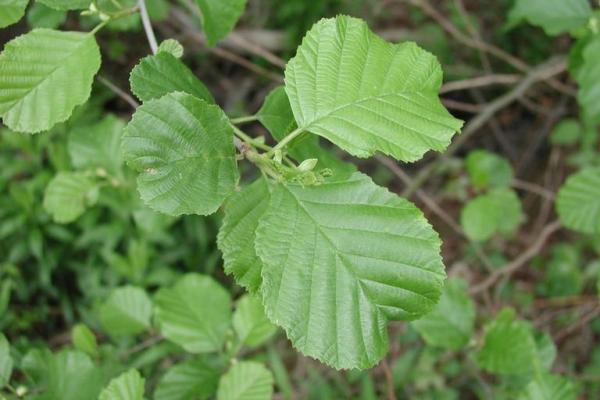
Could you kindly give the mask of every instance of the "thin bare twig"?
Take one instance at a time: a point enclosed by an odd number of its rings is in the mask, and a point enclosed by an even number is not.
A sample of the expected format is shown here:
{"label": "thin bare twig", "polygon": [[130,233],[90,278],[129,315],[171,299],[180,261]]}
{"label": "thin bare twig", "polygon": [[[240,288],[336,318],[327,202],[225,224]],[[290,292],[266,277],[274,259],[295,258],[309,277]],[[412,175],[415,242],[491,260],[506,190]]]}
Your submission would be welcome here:
{"label": "thin bare twig", "polygon": [[140,104],[130,95],[107,79],[99,75],[95,78],[122,99],[126,102],[135,110]]}
{"label": "thin bare twig", "polygon": [[146,35],[151,49],[153,54],[156,54],[158,50],[158,45],[151,23],[147,10],[145,3],[145,0],[138,0],[138,5],[144,29]]}
{"label": "thin bare twig", "polygon": [[551,235],[561,229],[561,225],[560,221],[554,221],[547,225],[540,233],[535,241],[522,253],[518,257],[501,268],[495,270],[483,281],[471,287],[470,293],[474,295],[486,290],[490,287],[494,285],[497,281],[503,277],[508,277],[521,267],[528,261],[539,253]]}
{"label": "thin bare twig", "polygon": [[511,186],[514,188],[530,192],[540,196],[550,201],[553,201],[556,195],[551,191],[538,184],[528,182],[517,179],[515,179],[511,182]]}
{"label": "thin bare twig", "polygon": [[473,78],[445,83],[440,90],[440,94],[442,94],[455,91],[500,84],[508,84],[506,85],[514,84],[521,80],[523,76],[516,74],[492,74]]}

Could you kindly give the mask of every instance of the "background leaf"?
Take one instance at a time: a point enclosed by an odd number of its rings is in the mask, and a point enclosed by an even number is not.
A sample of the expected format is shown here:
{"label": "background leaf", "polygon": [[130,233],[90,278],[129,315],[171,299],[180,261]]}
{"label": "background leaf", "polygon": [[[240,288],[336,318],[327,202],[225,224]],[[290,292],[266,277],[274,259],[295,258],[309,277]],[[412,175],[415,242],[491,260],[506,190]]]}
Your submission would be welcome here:
{"label": "background leaf", "polygon": [[356,173],[344,180],[331,180],[317,186],[304,187],[293,183],[277,185],[273,190],[268,210],[261,219],[257,230],[256,250],[263,263],[261,290],[267,316],[276,324],[282,326],[297,349],[336,368],[369,368],[379,361],[388,349],[387,320],[416,319],[432,309],[440,295],[445,274],[440,255],[440,239],[415,206],[377,186],[365,175]]}
{"label": "background leaf", "polygon": [[180,345],[187,351],[193,353],[200,353],[216,351],[220,350],[226,338],[226,334],[231,322],[231,301],[228,292],[210,277],[192,273],[183,276],[172,288],[161,288],[155,296],[156,316],[162,334],[168,339]]}
{"label": "background leaf", "polygon": [[576,77],[579,86],[579,90],[577,95],[578,101],[583,109],[584,117],[590,122],[594,124],[600,123],[600,102],[597,101],[597,94],[600,89],[600,36],[594,36],[592,40],[584,47],[582,55],[583,59],[583,63],[578,70]]}
{"label": "background leaf", "polygon": [[250,347],[256,347],[261,345],[271,338],[275,333],[277,329],[269,320],[266,316],[260,298],[250,295],[244,295],[238,300],[235,311],[233,315],[233,325],[238,337],[242,343]]}
{"label": "background leaf", "polygon": [[206,87],[193,73],[186,65],[172,54],[164,51],[161,51],[155,55],[148,56],[142,59],[133,69],[130,76],[130,82],[132,91],[141,101],[145,102],[152,99],[159,98],[169,93],[176,92],[182,92],[190,94],[209,103],[214,103],[214,99]]}
{"label": "background leaf", "polygon": [[575,400],[577,397],[577,393],[574,386],[571,381],[567,378],[547,373],[542,373],[529,383],[524,393],[519,398],[519,400]]}
{"label": "background leaf", "polygon": [[10,346],[5,336],[0,331],[0,389],[9,383],[12,372],[13,366],[13,362],[12,358],[10,354]]}
{"label": "background leaf", "polygon": [[150,327],[150,321],[152,314],[152,302],[144,290],[140,288],[131,286],[125,286],[116,289],[110,294],[107,300],[103,303],[99,309],[99,317],[103,327],[109,334],[116,337],[121,336],[135,335],[144,331]]}
{"label": "background leaf", "polygon": [[485,330],[485,336],[483,340],[483,345],[477,355],[477,363],[484,369],[492,373],[503,374],[514,374],[527,373],[533,369],[533,365],[536,355],[536,347],[529,326],[523,322],[515,319],[515,312],[511,309],[504,309],[493,321],[486,325]]}
{"label": "background leaf", "polygon": [[0,111],[4,124],[15,131],[33,133],[46,130],[70,117],[75,107],[84,103],[90,95],[93,79],[100,66],[100,52],[93,35],[87,33],[58,31],[40,28],[18,37],[5,45],[4,50],[0,55]]}
{"label": "background leaf", "polygon": [[472,185],[478,189],[483,189],[499,187],[506,187],[510,185],[513,177],[513,173],[511,165],[506,159],[486,150],[474,150],[469,153],[466,159],[466,166]]}
{"label": "background leaf", "polygon": [[111,380],[108,386],[100,392],[99,400],[143,400],[144,396],[144,385],[145,381],[137,370],[132,369]]}
{"label": "background leaf", "polygon": [[44,193],[43,205],[46,211],[52,215],[54,221],[61,223],[69,223],[77,219],[85,210],[88,205],[93,205],[97,199],[97,185],[95,181],[87,175],[76,172],[59,172],[49,183]]}
{"label": "background leaf", "polygon": [[481,195],[467,202],[461,212],[460,222],[465,232],[470,239],[477,241],[484,241],[490,239],[495,233],[510,234],[522,222],[522,210],[520,201],[516,193],[509,189],[496,189],[483,195]]}
{"label": "background leaf", "polygon": [[125,159],[129,165],[140,173],[137,180],[140,194],[145,203],[155,210],[171,215],[192,214],[208,215],[214,212],[233,191],[239,177],[236,163],[232,129],[226,116],[218,106],[211,105],[188,94],[180,93],[172,93],[146,103],[138,108],[131,121],[127,126],[122,141],[122,147]]}
{"label": "background leaf", "polygon": [[475,318],[475,305],[468,293],[468,287],[464,281],[455,279],[450,279],[446,283],[440,300],[432,312],[411,324],[421,335],[427,344],[440,347],[457,350],[465,346],[469,341],[473,333]]}
{"label": "background leaf", "polygon": [[0,28],[3,28],[19,21],[24,15],[28,2],[28,0],[0,0]]}
{"label": "background leaf", "polygon": [[74,129],[69,133],[68,144],[68,149],[70,157],[74,167],[81,169],[101,168],[113,174],[117,174],[121,166],[121,154],[120,149],[121,137],[125,123],[113,115],[109,114],[99,122],[92,125],[88,125],[80,126]]}
{"label": "background leaf", "polygon": [[158,383],[154,397],[155,400],[204,400],[216,393],[219,376],[219,370],[211,363],[204,359],[189,360],[171,367]]}
{"label": "background leaf", "polygon": [[80,323],[74,326],[71,332],[72,341],[75,348],[86,353],[91,356],[95,356],[98,350],[96,337],[92,331],[85,325]]}
{"label": "background leaf", "polygon": [[218,0],[195,0],[202,13],[202,19],[203,29],[206,35],[209,46],[214,46],[217,42],[226,36],[234,27],[243,12],[246,5],[246,0],[230,0],[226,1]]}
{"label": "background leaf", "polygon": [[85,9],[89,7],[91,0],[36,0],[47,6],[57,10],[66,10]]}
{"label": "background leaf", "polygon": [[217,395],[217,400],[267,400],[271,399],[273,390],[273,378],[271,372],[260,363],[245,361],[233,365],[227,373],[221,377],[219,384]]}
{"label": "background leaf", "polygon": [[556,210],[562,223],[567,227],[580,232],[593,234],[594,233],[600,233],[600,167],[590,167],[568,177],[568,178],[559,191],[556,202]]}
{"label": "background leaf", "polygon": [[378,151],[404,161],[414,161],[420,159],[427,150],[442,151],[447,147],[453,134],[461,128],[462,122],[452,117],[439,101],[438,94],[442,79],[442,71],[434,56],[409,42],[398,45],[389,44],[371,32],[364,21],[346,16],[339,16],[334,19],[324,19],[315,24],[305,37],[295,56],[287,65],[285,72],[285,87],[298,127],[324,137],[350,153],[359,157],[367,157]]}
{"label": "background leaf", "polygon": [[549,35],[555,35],[578,28],[586,24],[592,13],[588,0],[516,0],[508,15],[508,22],[509,26],[513,26],[525,20],[531,24],[541,27]]}

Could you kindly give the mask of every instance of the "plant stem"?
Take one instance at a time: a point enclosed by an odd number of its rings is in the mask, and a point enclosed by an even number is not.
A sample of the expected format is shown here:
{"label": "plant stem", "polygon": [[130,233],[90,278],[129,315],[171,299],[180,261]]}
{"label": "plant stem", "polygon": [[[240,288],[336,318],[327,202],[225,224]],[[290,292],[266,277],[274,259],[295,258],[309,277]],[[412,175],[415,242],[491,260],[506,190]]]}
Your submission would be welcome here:
{"label": "plant stem", "polygon": [[158,45],[145,4],[145,0],[138,0],[138,4],[143,25],[149,44],[153,54],[156,54],[158,49]]}
{"label": "plant stem", "polygon": [[269,146],[256,140],[245,133],[238,128],[232,123],[230,124],[236,136],[238,137],[246,143],[253,147],[259,148],[263,150],[268,151],[272,150],[273,149]]}
{"label": "plant stem", "polygon": [[270,151],[269,150],[269,155],[272,155],[276,150],[280,150],[284,147],[294,139],[304,132],[304,128],[297,128],[286,136]]}
{"label": "plant stem", "polygon": [[230,119],[231,123],[234,124],[240,124],[248,122],[252,122],[258,120],[258,117],[254,115],[250,116],[247,116],[235,118]]}

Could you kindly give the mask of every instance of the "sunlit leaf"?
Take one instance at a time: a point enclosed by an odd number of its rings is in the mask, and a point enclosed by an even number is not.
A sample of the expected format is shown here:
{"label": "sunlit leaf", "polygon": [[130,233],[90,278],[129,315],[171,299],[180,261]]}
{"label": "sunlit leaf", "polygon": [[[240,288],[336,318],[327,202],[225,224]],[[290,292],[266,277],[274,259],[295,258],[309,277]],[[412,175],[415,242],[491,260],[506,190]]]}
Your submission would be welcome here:
{"label": "sunlit leaf", "polygon": [[217,400],[268,400],[272,398],[273,388],[273,377],[270,371],[261,364],[256,362],[244,361],[233,365],[229,371],[221,377],[219,384],[217,395]]}

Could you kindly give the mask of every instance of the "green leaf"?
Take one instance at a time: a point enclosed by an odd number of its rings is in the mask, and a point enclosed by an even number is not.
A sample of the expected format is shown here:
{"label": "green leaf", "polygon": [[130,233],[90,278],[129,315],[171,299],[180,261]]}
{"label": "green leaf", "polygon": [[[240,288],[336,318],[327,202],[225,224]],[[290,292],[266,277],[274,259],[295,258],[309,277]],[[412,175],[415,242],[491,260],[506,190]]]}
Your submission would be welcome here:
{"label": "green leaf", "polygon": [[524,393],[517,399],[522,400],[576,400],[577,396],[577,392],[572,382],[567,378],[547,373],[542,373],[529,383],[526,388]]}
{"label": "green leaf", "polygon": [[187,351],[193,353],[203,353],[221,350],[226,338],[226,334],[231,322],[231,301],[228,292],[219,284],[210,277],[192,273],[183,276],[172,288],[161,288],[155,296],[156,317],[163,335],[168,339],[180,345]]}
{"label": "green leaf", "polygon": [[[279,86],[272,90],[266,98],[264,103],[256,115],[258,119],[269,131],[275,140],[280,141],[288,134],[297,127],[289,101],[283,86]],[[323,148],[319,144],[319,138],[308,133],[304,133],[292,141],[288,146],[289,154],[295,159],[300,162],[307,159],[314,158],[318,159],[317,169],[328,168],[341,174],[354,172],[356,169],[353,165],[342,161],[331,152]]]}
{"label": "green leaf", "polygon": [[15,131],[33,133],[49,129],[57,123],[67,120],[71,115],[75,107],[84,103],[90,95],[93,79],[100,66],[100,52],[93,35],[86,33],[57,31],[46,29],[36,29],[7,43],[0,57],[0,114],[5,125]]}
{"label": "green leaf", "polygon": [[67,11],[65,10],[87,9],[92,1],[90,0],[35,0],[53,9]]}
{"label": "green leaf", "polygon": [[158,99],[149,101],[137,109],[122,138],[122,147],[125,159],[131,167],[140,172],[137,180],[139,193],[144,202],[153,209],[170,215],[193,214],[207,215],[213,213],[234,190],[239,178],[233,141],[233,131],[226,116],[218,106],[209,104],[188,94],[180,93],[172,93]]}
{"label": "green leaf", "polygon": [[112,336],[118,337],[138,334],[148,329],[151,323],[152,309],[152,302],[144,290],[140,288],[131,286],[125,286],[113,290],[106,301],[99,307],[99,318],[102,325],[107,332]]}
{"label": "green leaf", "polygon": [[95,204],[98,196],[98,188],[96,182],[90,177],[78,172],[59,172],[49,183],[45,190],[44,195],[43,205],[46,211],[52,215],[54,221],[60,223],[69,223],[77,219],[85,211],[86,207]]}
{"label": "green leaf", "polygon": [[224,209],[225,215],[219,232],[217,243],[223,255],[225,273],[233,275],[237,283],[252,293],[256,292],[260,285],[262,264],[255,251],[254,244],[256,236],[255,232],[260,219],[267,208],[269,201],[269,192],[267,180],[261,178],[245,188],[241,191],[234,194],[226,201]]}
{"label": "green leaf", "polygon": [[273,377],[270,371],[261,364],[256,362],[244,361],[233,365],[227,373],[221,377],[219,384],[217,395],[217,400],[268,400],[272,398],[273,388]]}
{"label": "green leaf", "polygon": [[495,189],[483,195],[481,195],[469,201],[461,211],[461,224],[465,232],[470,239],[477,241],[484,241],[490,239],[495,233],[508,234],[513,232],[521,222],[523,217],[520,200],[515,192],[509,189]]}
{"label": "green leaf", "polygon": [[316,186],[304,187],[297,183],[279,184],[272,190],[269,208],[260,221],[256,234],[256,250],[263,263],[261,292],[267,315],[271,321],[283,327],[295,347],[305,354],[318,359],[336,368],[370,368],[382,358],[388,347],[387,320],[415,320],[432,309],[441,294],[445,273],[440,254],[440,239],[417,207],[377,186],[365,175],[356,173],[345,179],[331,180]]}
{"label": "green leaf", "polygon": [[82,351],[91,356],[96,356],[98,349],[96,337],[92,331],[84,324],[78,324],[73,327],[71,332],[72,340],[74,347],[79,350]]}
{"label": "green leaf", "polygon": [[477,362],[481,368],[492,373],[501,374],[521,374],[530,372],[533,368],[533,364],[536,356],[536,346],[528,324],[515,319],[515,312],[511,309],[503,309],[495,320],[489,323],[485,327],[485,333],[483,345],[477,354]]}
{"label": "green leaf", "polygon": [[46,350],[30,350],[21,362],[21,369],[39,386],[45,388],[43,395],[35,398],[41,400],[97,400],[103,383],[101,371],[86,354],[78,351],[66,350],[54,354]]}
{"label": "green leaf", "polygon": [[508,26],[512,27],[524,21],[536,26],[540,27],[549,35],[555,35],[581,27],[587,23],[592,14],[592,11],[587,0],[517,0],[508,14]]}
{"label": "green leaf", "polygon": [[553,364],[556,358],[557,352],[556,346],[551,336],[546,332],[536,332],[534,337],[536,344],[537,358],[539,362],[539,367],[545,370],[551,370]]}
{"label": "green leaf", "polygon": [[18,22],[24,15],[29,0],[0,0],[0,29]]}
{"label": "green leaf", "polygon": [[575,296],[582,291],[584,282],[584,277],[581,270],[580,249],[567,244],[557,244],[552,249],[552,258],[545,264],[543,274],[543,280],[537,284],[537,289],[538,293],[545,297],[564,297]]}
{"label": "green leaf", "polygon": [[257,347],[263,344],[273,336],[277,329],[268,319],[265,315],[264,308],[260,299],[251,295],[245,295],[237,302],[237,306],[233,316],[233,325],[238,337],[242,343],[250,347]]}
{"label": "green leaf", "polygon": [[550,136],[551,144],[560,145],[572,145],[578,142],[582,135],[582,128],[577,120],[568,118],[563,120],[555,126]]}
{"label": "green leaf", "polygon": [[462,122],[452,117],[440,102],[438,93],[442,80],[442,70],[435,57],[411,42],[395,45],[386,42],[371,32],[364,21],[346,16],[339,16],[334,19],[324,19],[315,24],[305,37],[295,56],[287,65],[285,72],[285,87],[298,127],[324,137],[350,153],[359,157],[367,157],[378,151],[404,161],[414,161],[420,159],[427,150],[443,151],[448,145],[454,133],[460,129]]}
{"label": "green leaf", "polygon": [[182,45],[178,41],[174,39],[167,39],[160,43],[158,48],[158,52],[166,52],[177,58],[181,58],[184,53],[184,49]]}
{"label": "green leaf", "polygon": [[10,354],[10,346],[8,341],[4,335],[0,331],[0,389],[9,383],[12,372],[13,366],[13,362],[12,358]]}
{"label": "green leaf", "polygon": [[568,177],[566,181],[561,187],[558,193],[556,204],[556,210],[562,223],[569,228],[583,233],[594,234],[600,233],[600,167],[589,167],[578,172]]}
{"label": "green leaf", "polygon": [[583,63],[578,70],[576,77],[579,87],[577,96],[579,104],[581,105],[585,119],[594,124],[600,123],[600,104],[597,93],[600,89],[600,36],[596,36],[588,43],[583,50]]}
{"label": "green leaf", "polygon": [[498,187],[504,187],[509,186],[513,176],[512,168],[509,162],[504,158],[486,150],[474,150],[469,153],[466,159],[466,168],[473,186],[478,189],[484,189]]}
{"label": "green leaf", "polygon": [[228,33],[232,31],[236,23],[243,13],[246,5],[246,0],[195,0],[202,13],[202,19],[203,29],[206,35],[209,46],[214,46],[217,42],[225,37]]}
{"label": "green leaf", "polygon": [[125,123],[120,119],[110,114],[108,114],[103,120],[92,125],[79,126],[69,133],[68,144],[68,149],[70,157],[74,167],[82,169],[91,169],[100,168],[112,174],[117,174],[121,166],[121,154],[120,149],[121,137]]}
{"label": "green leaf", "polygon": [[158,383],[154,397],[155,400],[202,400],[210,398],[217,390],[217,386],[219,378],[219,371],[215,366],[203,359],[196,359],[184,362],[171,367]]}
{"label": "green leaf", "polygon": [[133,69],[130,76],[130,82],[132,91],[141,101],[145,102],[152,99],[159,98],[169,93],[176,92],[182,92],[190,94],[209,103],[214,103],[214,99],[206,87],[183,62],[170,53],[165,51],[163,46],[163,51],[160,51],[155,55],[148,56],[142,59]]}
{"label": "green leaf", "polygon": [[473,333],[475,318],[475,305],[468,293],[467,286],[464,281],[452,279],[447,281],[443,292],[439,302],[432,312],[411,324],[421,335],[427,344],[449,349],[457,350],[465,346],[469,341]]}
{"label": "green leaf", "polygon": [[144,396],[144,385],[145,381],[136,369],[130,369],[130,370],[111,380],[108,386],[101,392],[98,400],[143,400]]}
{"label": "green leaf", "polygon": [[66,11],[61,11],[50,8],[39,2],[35,2],[30,8],[27,15],[28,24],[33,28],[46,28],[53,29],[57,28],[65,22],[67,15]]}

